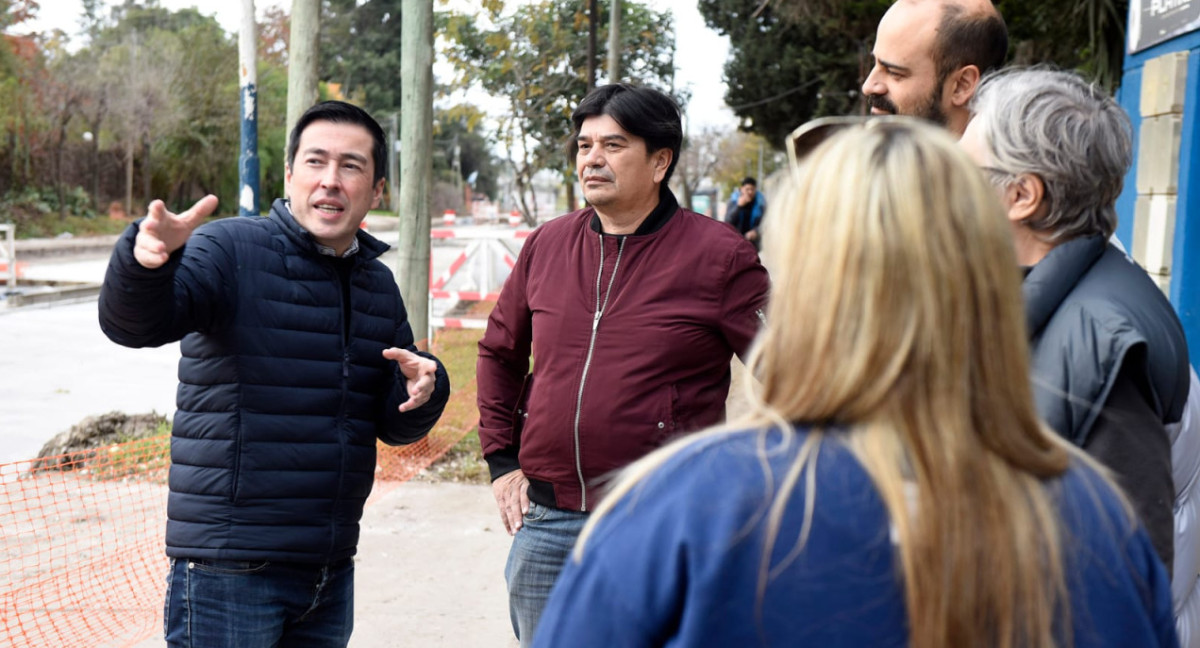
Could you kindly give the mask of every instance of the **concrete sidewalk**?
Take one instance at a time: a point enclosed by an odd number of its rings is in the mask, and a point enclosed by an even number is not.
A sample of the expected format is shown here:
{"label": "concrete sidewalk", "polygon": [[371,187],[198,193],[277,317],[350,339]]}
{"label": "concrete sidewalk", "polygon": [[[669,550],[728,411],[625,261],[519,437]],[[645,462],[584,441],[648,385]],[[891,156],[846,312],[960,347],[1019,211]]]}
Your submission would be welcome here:
{"label": "concrete sidewalk", "polygon": [[[407,647],[516,646],[508,616],[503,570],[510,542],[501,525],[489,486],[411,481],[389,488],[368,506],[363,521],[356,573],[356,629],[350,646],[357,648]],[[89,415],[111,411],[173,413],[179,352],[177,343],[156,349],[127,349],[108,341],[98,327],[96,301],[0,311],[0,459],[1,464],[34,457],[44,442]],[[161,633],[138,646],[163,646]]]}
{"label": "concrete sidewalk", "polygon": [[[411,481],[392,488],[365,509],[355,571],[355,626],[350,648],[411,648],[518,647],[511,628],[503,571],[511,538],[503,530],[489,486]],[[153,637],[137,644],[135,648],[157,648],[165,645],[161,631]]]}

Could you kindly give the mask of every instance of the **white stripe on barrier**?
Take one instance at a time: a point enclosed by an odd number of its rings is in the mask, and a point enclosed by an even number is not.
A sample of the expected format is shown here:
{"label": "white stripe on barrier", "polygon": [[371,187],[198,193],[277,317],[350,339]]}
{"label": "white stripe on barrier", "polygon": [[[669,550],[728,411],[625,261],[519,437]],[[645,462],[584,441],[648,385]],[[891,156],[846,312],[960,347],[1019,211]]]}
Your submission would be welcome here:
{"label": "white stripe on barrier", "polygon": [[432,229],[430,233],[431,239],[446,239],[450,238],[471,239],[525,239],[534,231],[527,229],[508,230],[500,229],[478,229],[466,230]]}
{"label": "white stripe on barrier", "polygon": [[499,292],[491,292],[485,293],[474,291],[452,291],[430,290],[430,296],[435,299],[453,299],[461,301],[496,301],[499,297]]}
{"label": "white stripe on barrier", "polygon": [[430,324],[433,328],[456,329],[484,329],[487,325],[487,319],[459,318],[430,318]]}

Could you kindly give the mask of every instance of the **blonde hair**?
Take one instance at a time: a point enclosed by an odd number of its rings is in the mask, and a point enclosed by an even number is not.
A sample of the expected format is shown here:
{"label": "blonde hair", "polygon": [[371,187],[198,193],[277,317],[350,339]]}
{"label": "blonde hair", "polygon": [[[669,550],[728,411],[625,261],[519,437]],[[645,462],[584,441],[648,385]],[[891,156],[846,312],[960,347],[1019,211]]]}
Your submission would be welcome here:
{"label": "blonde hair", "polygon": [[904,119],[873,121],[837,134],[811,154],[773,203],[765,237],[765,258],[775,261],[767,322],[746,364],[762,383],[751,395],[751,413],[742,420],[662,448],[631,467],[589,520],[574,553],[579,560],[594,525],[658,465],[692,442],[739,427],[757,435],[773,424],[798,422],[812,429],[776,493],[766,494],[767,546],[760,574],[759,603],[775,567],[768,563],[784,511],[798,480],[806,480],[806,522],[792,556],[804,546],[813,505],[816,449],[826,436],[839,435],[866,469],[883,500],[896,534],[912,646],[921,647],[964,646],[1035,647],[1056,645],[1055,631],[1069,631],[1059,523],[1054,502],[1041,483],[1066,471],[1071,454],[1040,422],[1031,395],[1019,271],[1007,223],[993,188],[948,135],[930,125]]}

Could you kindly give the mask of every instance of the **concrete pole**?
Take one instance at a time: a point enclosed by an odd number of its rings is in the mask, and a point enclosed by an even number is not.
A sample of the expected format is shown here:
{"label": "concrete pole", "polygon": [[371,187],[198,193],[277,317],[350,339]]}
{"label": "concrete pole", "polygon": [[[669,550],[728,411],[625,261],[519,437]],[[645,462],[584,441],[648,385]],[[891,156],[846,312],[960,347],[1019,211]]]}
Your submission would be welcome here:
{"label": "concrete pole", "polygon": [[417,340],[429,335],[430,207],[430,187],[432,183],[432,126],[433,0],[411,0],[405,3],[401,26],[401,44],[400,185],[398,283],[408,310],[409,322]]}
{"label": "concrete pole", "polygon": [[621,81],[620,66],[620,0],[612,0],[611,11],[608,50],[609,83],[617,83]]}
{"label": "concrete pole", "polygon": [[589,0],[589,9],[588,13],[589,21],[589,29],[587,49],[587,94],[594,90],[596,79],[597,30],[599,25],[598,6],[598,0]]}
{"label": "concrete pole", "polygon": [[254,0],[242,0],[242,19],[239,34],[240,89],[241,95],[241,144],[239,160],[240,179],[239,204],[239,216],[259,216],[260,168],[258,152],[256,66],[256,46],[257,42]]}
{"label": "concrete pole", "polygon": [[399,193],[400,189],[399,180],[399,151],[397,145],[399,141],[399,116],[398,112],[392,112],[389,118],[387,134],[388,138],[388,175],[389,197],[388,210],[399,212]]}
{"label": "concrete pole", "polygon": [[293,127],[303,113],[318,100],[318,78],[317,74],[320,31],[320,0],[293,0],[290,26],[287,116],[286,128],[289,135]]}

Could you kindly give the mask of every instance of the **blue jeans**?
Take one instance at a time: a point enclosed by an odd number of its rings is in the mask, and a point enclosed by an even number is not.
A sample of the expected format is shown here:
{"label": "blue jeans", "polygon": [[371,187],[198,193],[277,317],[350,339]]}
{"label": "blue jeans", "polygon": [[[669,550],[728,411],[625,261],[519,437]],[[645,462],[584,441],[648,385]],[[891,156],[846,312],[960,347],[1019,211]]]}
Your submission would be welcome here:
{"label": "blue jeans", "polygon": [[530,502],[528,513],[524,516],[523,525],[514,536],[505,570],[505,574],[509,595],[510,616],[514,631],[523,648],[531,646],[537,625],[547,603],[551,589],[563,568],[588,517],[586,513],[548,507]]}
{"label": "blue jeans", "polygon": [[352,631],[354,566],[351,558],[327,565],[213,560],[188,560],[171,558],[164,614],[164,633],[168,646],[182,648],[238,647],[242,648],[347,646]]}

